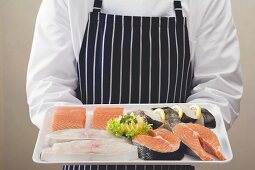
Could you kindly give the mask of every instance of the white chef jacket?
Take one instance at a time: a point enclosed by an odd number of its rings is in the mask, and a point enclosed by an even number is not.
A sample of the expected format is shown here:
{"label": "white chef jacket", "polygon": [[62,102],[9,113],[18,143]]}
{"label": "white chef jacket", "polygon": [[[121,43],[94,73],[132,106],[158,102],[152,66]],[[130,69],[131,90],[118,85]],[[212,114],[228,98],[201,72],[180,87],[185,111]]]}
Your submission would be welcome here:
{"label": "white chef jacket", "polygon": [[[88,18],[88,12],[92,11],[94,0],[43,0],[37,18],[33,42],[27,75],[27,95],[31,120],[39,128],[41,128],[43,119],[48,109],[53,106],[60,105],[82,105],[81,101],[76,98],[75,90],[78,84],[77,65],[80,50]],[[188,19],[188,26],[192,65],[194,70],[193,88],[186,102],[193,103],[210,103],[219,106],[225,122],[226,127],[229,128],[240,113],[240,99],[243,91],[241,78],[239,42],[238,43],[237,33],[232,16],[230,0],[182,0],[184,14]],[[127,15],[150,16],[175,16],[173,0],[103,0],[102,12],[114,14]]]}

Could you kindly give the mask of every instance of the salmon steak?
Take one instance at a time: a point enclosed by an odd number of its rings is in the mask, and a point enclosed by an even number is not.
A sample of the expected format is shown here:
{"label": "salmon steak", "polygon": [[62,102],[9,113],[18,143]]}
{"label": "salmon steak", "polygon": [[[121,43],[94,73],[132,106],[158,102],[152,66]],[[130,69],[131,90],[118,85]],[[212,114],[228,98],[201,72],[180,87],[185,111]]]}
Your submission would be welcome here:
{"label": "salmon steak", "polygon": [[154,137],[161,138],[164,140],[165,140],[170,144],[172,151],[175,151],[179,149],[181,140],[178,138],[180,137],[178,137],[171,132],[165,129],[155,129],[157,130],[153,130],[150,132],[150,136]]}
{"label": "salmon steak", "polygon": [[221,152],[220,149],[220,144],[218,139],[215,133],[208,128],[198,124],[194,124],[190,123],[186,124],[185,123],[181,123],[176,125],[173,129],[173,133],[179,137],[183,143],[191,149],[200,159],[205,161],[209,161],[213,160],[212,155],[219,159],[220,160],[225,160],[225,158]]}
{"label": "salmon steak", "polygon": [[51,128],[52,130],[52,132],[65,129],[72,129],[83,128],[85,127],[86,115],[86,110],[85,108],[73,107],[58,107],[55,111]]}
{"label": "salmon steak", "polygon": [[184,153],[180,148],[180,139],[171,132],[167,130],[163,129],[156,129],[158,130],[153,130],[148,134],[150,135],[139,135],[135,136],[132,143],[138,147],[138,157],[144,160],[179,160],[183,158],[184,154]]}
{"label": "salmon steak", "polygon": [[96,107],[94,110],[93,114],[92,123],[92,128],[97,129],[105,130],[107,125],[107,122],[111,119],[116,118],[122,115],[123,115],[124,110],[123,108],[113,107]]}
{"label": "salmon steak", "polygon": [[220,160],[226,160],[226,159],[223,155],[220,150],[220,144],[218,139],[215,133],[208,128],[205,127],[197,124],[188,124],[188,127],[194,131],[195,131],[199,134],[200,138],[199,139],[202,146],[205,151],[211,154]]}

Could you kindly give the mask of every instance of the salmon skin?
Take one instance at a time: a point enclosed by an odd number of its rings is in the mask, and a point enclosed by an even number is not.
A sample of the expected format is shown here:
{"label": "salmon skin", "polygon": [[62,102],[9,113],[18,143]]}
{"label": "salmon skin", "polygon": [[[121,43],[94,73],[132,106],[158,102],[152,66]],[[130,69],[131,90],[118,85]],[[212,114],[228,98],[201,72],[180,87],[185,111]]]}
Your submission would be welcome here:
{"label": "salmon skin", "polygon": [[215,128],[216,126],[216,121],[214,116],[206,109],[202,108],[201,110],[203,119],[204,121],[204,126],[210,128]]}
{"label": "salmon skin", "polygon": [[220,160],[225,160],[225,158],[221,152],[220,149],[220,144],[218,139],[214,132],[207,128],[201,125],[189,123],[188,124],[182,123],[180,123],[173,128],[173,133],[179,137],[185,145],[189,147],[200,159],[205,161],[209,161],[213,160],[212,155],[219,159]]}
{"label": "salmon skin", "polygon": [[65,129],[72,129],[83,128],[85,127],[86,115],[86,110],[85,108],[77,107],[58,107],[55,111],[51,128],[52,132]]}
{"label": "salmon skin", "polygon": [[181,123],[181,118],[180,120],[179,115],[176,111],[169,107],[168,107],[161,108],[164,110],[165,114],[165,121],[164,128],[168,129],[168,130],[172,131],[172,128],[176,125],[180,123]]}
{"label": "salmon skin", "polygon": [[[190,115],[184,112],[181,118],[179,116],[177,112],[173,109],[169,107],[163,107],[161,108],[152,108],[152,110],[160,109],[164,110],[166,118],[165,116],[165,118],[166,122],[164,127],[169,130],[171,131],[171,130],[176,124],[181,123],[194,123],[199,124],[212,129],[216,127],[216,122],[215,118],[212,113],[210,113],[207,109],[203,108],[201,108],[201,111],[202,117],[199,119],[192,118]],[[155,122],[152,122],[153,126]],[[184,107],[183,104],[182,107]],[[155,130],[157,128],[156,126]]]}
{"label": "salmon skin", "polygon": [[92,123],[92,128],[97,129],[105,130],[107,125],[107,122],[111,119],[116,118],[122,115],[123,115],[124,110],[123,108],[115,107],[96,107],[94,110],[93,114]]}
{"label": "salmon skin", "polygon": [[133,140],[133,144],[137,146],[138,148],[138,156],[140,159],[147,160],[181,160],[184,156],[184,152],[183,148],[180,144],[180,139],[171,132],[167,130],[163,129],[156,129],[158,130],[153,130],[148,134],[150,135],[137,135]]}

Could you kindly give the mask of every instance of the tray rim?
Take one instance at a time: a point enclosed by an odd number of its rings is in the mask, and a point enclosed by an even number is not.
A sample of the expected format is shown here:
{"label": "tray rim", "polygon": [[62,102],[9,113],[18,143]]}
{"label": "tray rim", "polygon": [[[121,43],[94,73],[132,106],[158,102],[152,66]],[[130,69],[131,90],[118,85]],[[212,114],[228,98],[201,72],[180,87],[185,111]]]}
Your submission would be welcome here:
{"label": "tray rim", "polygon": [[[184,160],[186,161],[181,160],[175,161],[177,160],[149,161],[140,160],[124,161],[71,161],[51,162],[43,161],[37,158],[38,155],[36,151],[38,148],[40,143],[40,138],[41,138],[44,125],[44,123],[42,127],[39,131],[34,149],[32,157],[33,162],[40,164],[47,164],[70,165],[79,164],[100,165],[109,165],[113,164],[118,165],[191,165],[195,166],[204,165],[216,165],[225,164],[231,162],[233,159],[233,154],[232,150],[227,131],[224,124],[224,122],[220,109],[217,105],[209,103],[193,102],[195,103],[181,103],[179,104],[189,105],[197,104],[203,106],[203,107],[208,106],[211,108],[215,109],[220,116],[219,117],[221,124],[220,126],[224,126],[221,130],[222,136],[224,136],[227,144],[229,154],[229,158],[223,161],[215,160],[211,161],[191,160]],[[48,115],[48,114],[52,113],[55,108],[59,107],[79,107],[83,108],[98,107],[113,107],[120,106],[125,107],[144,106],[148,106],[152,107],[157,106],[161,107],[167,105],[172,105],[177,104],[179,103],[153,103],[149,104],[99,104],[77,105],[59,105],[53,106],[48,109],[46,114],[45,114],[43,122],[45,122]],[[185,155],[186,156],[190,157],[191,156]],[[218,128],[217,126],[216,124],[216,128]]]}

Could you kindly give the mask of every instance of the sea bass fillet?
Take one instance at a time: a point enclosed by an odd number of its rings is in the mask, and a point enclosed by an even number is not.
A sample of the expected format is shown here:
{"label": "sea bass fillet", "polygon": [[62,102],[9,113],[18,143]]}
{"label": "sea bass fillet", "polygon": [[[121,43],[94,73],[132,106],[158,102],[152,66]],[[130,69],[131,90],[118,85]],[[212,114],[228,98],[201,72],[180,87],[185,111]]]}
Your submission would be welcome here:
{"label": "sea bass fillet", "polygon": [[225,160],[225,158],[221,152],[220,149],[220,144],[218,139],[214,132],[207,128],[203,126],[197,124],[187,123],[189,124],[181,123],[179,124],[178,124],[172,129],[174,134],[178,136],[182,141],[187,146],[202,160],[208,161],[213,160],[212,156],[210,154],[214,155],[216,157],[220,160]]}
{"label": "sea bass fillet", "polygon": [[50,148],[43,149],[43,150],[41,154],[41,159],[45,161],[69,161],[67,162],[76,161],[127,161],[134,160],[138,159],[137,151],[137,147],[131,144],[114,141],[106,140],[105,141],[101,140],[77,140],[79,141],[74,141],[62,143],[56,143]]}
{"label": "sea bass fillet", "polygon": [[120,141],[124,142],[128,140],[126,140],[121,138],[118,138],[109,132],[105,130],[90,129],[86,129],[82,128],[83,129],[69,129],[56,131],[46,135],[46,139],[49,146],[51,146],[56,143],[69,142],[69,141],[80,140],[91,140],[100,139],[105,140],[105,139],[109,140]]}

